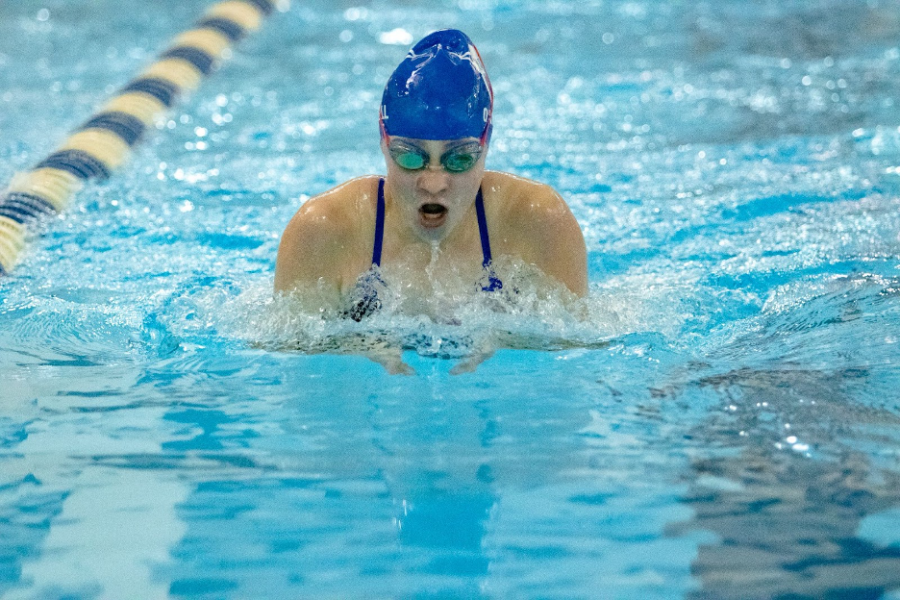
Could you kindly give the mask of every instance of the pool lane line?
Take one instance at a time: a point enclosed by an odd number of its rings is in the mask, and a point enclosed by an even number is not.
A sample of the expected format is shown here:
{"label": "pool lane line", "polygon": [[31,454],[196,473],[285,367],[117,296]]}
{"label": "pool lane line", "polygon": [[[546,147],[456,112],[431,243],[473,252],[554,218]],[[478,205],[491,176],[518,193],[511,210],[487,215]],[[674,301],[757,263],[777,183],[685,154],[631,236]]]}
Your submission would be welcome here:
{"label": "pool lane line", "polygon": [[180,96],[197,88],[203,79],[230,55],[230,48],[249,34],[258,30],[264,19],[276,9],[286,10],[290,0],[224,0],[209,7],[194,27],[178,35],[158,58],[127,84],[98,111],[72,133],[58,148],[29,171],[15,174],[8,186],[0,195],[0,276],[7,275],[13,270],[25,245],[27,234],[43,217],[63,212],[73,195],[89,181],[107,179],[126,161],[132,148],[143,138],[147,129],[172,108]]}

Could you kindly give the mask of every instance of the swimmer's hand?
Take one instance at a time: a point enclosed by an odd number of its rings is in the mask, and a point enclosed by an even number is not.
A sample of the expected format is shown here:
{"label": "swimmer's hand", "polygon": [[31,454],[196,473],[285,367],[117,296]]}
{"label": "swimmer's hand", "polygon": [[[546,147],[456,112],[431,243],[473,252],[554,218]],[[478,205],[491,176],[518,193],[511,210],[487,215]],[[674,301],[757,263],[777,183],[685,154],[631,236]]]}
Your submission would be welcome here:
{"label": "swimmer's hand", "polygon": [[391,375],[416,375],[415,370],[403,361],[401,348],[396,347],[394,348],[381,348],[364,353],[369,359],[379,364]]}
{"label": "swimmer's hand", "polygon": [[478,366],[495,354],[494,348],[486,351],[479,352],[459,361],[455,366],[450,369],[450,375],[459,375],[474,372]]}
{"label": "swimmer's hand", "polygon": [[454,366],[450,370],[450,375],[460,375],[474,372],[481,364],[493,356],[497,349],[503,347],[498,341],[497,336],[497,332],[492,332],[477,344],[470,355],[462,359]]}

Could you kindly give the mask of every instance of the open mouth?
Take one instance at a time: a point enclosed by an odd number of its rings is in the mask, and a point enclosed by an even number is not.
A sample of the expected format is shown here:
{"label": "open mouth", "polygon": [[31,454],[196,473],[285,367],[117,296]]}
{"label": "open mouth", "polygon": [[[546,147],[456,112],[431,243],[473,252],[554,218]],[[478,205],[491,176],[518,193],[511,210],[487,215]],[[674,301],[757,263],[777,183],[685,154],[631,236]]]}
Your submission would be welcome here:
{"label": "open mouth", "polygon": [[428,203],[421,206],[419,210],[421,223],[426,227],[433,228],[442,225],[447,216],[448,210],[445,206],[435,203]]}

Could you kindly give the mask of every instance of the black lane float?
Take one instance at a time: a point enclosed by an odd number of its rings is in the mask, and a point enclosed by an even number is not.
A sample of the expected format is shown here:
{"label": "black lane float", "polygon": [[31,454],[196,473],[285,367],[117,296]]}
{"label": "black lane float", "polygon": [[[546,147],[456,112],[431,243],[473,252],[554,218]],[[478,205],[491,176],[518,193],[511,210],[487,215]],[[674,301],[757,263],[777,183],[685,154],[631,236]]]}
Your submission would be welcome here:
{"label": "black lane float", "polygon": [[147,130],[177,102],[179,96],[196,88],[204,76],[209,75],[224,58],[232,45],[260,27],[263,19],[277,8],[286,9],[289,0],[226,0],[211,6],[193,28],[180,34],[156,60],[126,85],[55,150],[29,171],[16,174],[6,189],[0,195],[0,276],[11,273],[24,247],[27,233],[41,218],[64,211],[72,197],[87,181],[106,179],[125,162],[132,147],[139,142]]}

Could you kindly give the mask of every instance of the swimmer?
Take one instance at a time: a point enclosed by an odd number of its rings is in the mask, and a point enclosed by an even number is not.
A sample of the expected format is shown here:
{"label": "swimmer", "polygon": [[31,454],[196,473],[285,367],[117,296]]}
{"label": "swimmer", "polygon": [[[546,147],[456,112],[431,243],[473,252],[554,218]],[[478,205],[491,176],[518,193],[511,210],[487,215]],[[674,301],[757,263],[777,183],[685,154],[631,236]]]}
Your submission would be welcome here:
{"label": "swimmer", "polygon": [[492,129],[493,92],[482,59],[470,39],[461,31],[448,29],[431,33],[415,45],[392,74],[384,90],[380,112],[381,149],[387,164],[387,175],[357,177],[304,203],[286,227],[278,251],[274,285],[277,292],[290,293],[316,290],[316,309],[333,310],[358,321],[382,307],[378,289],[400,290],[413,303],[426,304],[438,286],[489,293],[503,290],[503,273],[497,272],[495,258],[508,257],[536,267],[551,282],[580,297],[587,293],[586,247],[578,224],[562,197],[552,187],[507,173],[484,170]]}

